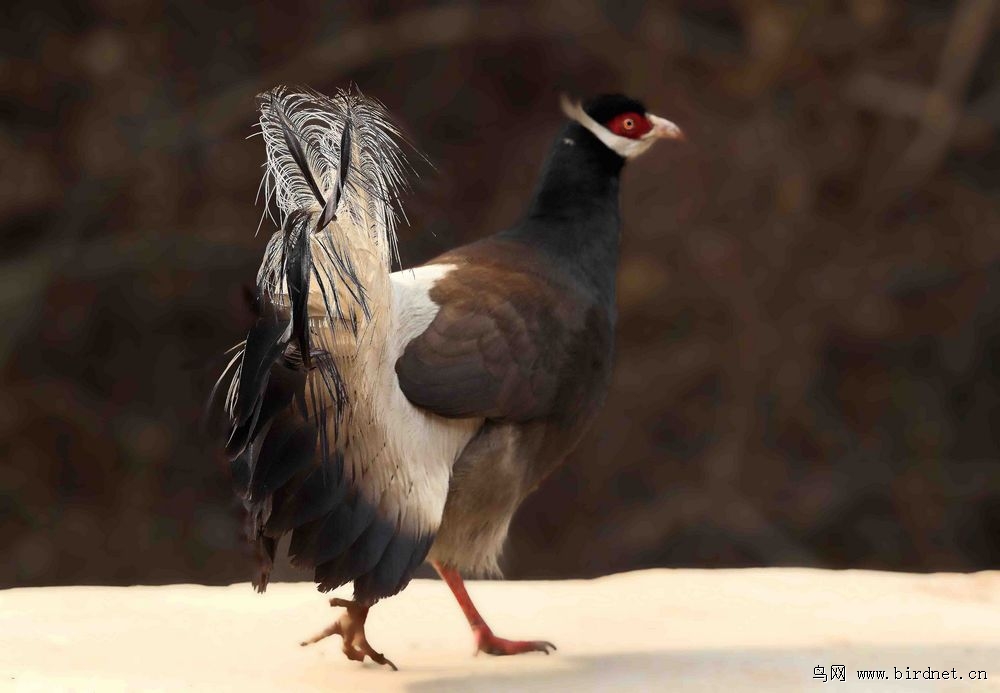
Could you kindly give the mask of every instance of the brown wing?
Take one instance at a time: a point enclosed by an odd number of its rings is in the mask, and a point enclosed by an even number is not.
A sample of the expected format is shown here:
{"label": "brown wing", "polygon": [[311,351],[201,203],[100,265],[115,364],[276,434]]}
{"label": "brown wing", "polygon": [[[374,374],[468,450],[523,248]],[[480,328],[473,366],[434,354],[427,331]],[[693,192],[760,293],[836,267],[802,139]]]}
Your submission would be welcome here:
{"label": "brown wing", "polygon": [[395,366],[402,391],[412,403],[445,417],[482,417],[500,420],[525,421],[549,415],[579,377],[579,360],[574,358],[586,342],[586,303],[565,284],[558,284],[539,274],[489,265],[463,265],[441,280],[430,292],[431,299],[441,308],[427,329],[408,344]]}

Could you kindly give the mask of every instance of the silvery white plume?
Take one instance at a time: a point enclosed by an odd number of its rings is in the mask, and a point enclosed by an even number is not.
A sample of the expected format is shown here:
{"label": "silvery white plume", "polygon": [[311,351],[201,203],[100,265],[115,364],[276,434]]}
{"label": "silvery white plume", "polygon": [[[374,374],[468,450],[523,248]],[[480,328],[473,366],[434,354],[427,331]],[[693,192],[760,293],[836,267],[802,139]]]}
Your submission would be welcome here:
{"label": "silvery white plume", "polygon": [[[382,104],[361,94],[356,88],[338,89],[331,97],[309,89],[279,86],[259,96],[259,128],[267,151],[261,187],[266,203],[274,201],[279,228],[268,242],[257,278],[260,305],[268,314],[257,321],[274,325],[266,351],[305,367],[314,400],[322,389],[340,419],[348,408],[344,375],[361,348],[372,349],[385,338],[389,273],[396,254],[396,228],[400,212],[398,194],[407,187],[405,175],[411,172],[402,152],[403,139]],[[239,350],[218,384],[232,372],[225,407],[232,418],[251,424],[257,413],[241,411],[240,401],[252,401],[256,387],[264,373],[247,372],[247,355],[258,350],[252,339]],[[313,405],[312,414],[322,419],[328,406]]]}

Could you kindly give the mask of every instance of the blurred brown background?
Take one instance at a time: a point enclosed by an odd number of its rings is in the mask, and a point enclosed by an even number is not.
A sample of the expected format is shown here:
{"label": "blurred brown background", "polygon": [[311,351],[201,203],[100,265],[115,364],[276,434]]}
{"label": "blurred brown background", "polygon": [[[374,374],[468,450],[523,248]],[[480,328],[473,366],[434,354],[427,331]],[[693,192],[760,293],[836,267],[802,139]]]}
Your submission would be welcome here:
{"label": "blurred brown background", "polygon": [[1000,372],[1000,12],[993,1],[874,0],[491,3],[257,3],[228,10],[201,3],[124,0],[57,5],[43,0],[6,7],[0,35],[0,486],[0,585],[244,580],[250,570],[224,465],[197,423],[225,348],[239,340],[250,322],[241,287],[251,282],[270,226],[255,237],[262,143],[250,138],[256,93],[282,81],[327,90],[352,81],[384,102],[436,168],[424,167],[405,208],[413,225],[400,233],[404,262],[412,263],[512,222],[520,211],[561,119],[556,94],[626,91],[685,128],[689,144],[658,147],[625,171],[618,359],[612,392],[599,422],[570,461],[521,509],[505,559],[509,576],[580,576],[651,566],[811,565],[927,571],[1000,568]]}

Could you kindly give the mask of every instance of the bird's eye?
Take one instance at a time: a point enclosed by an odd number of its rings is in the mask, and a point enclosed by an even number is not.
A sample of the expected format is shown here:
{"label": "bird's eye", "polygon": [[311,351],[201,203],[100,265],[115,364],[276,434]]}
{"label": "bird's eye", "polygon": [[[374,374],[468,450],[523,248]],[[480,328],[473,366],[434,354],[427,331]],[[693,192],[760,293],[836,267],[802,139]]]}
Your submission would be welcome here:
{"label": "bird's eye", "polygon": [[625,118],[623,125],[626,130],[632,130],[635,126],[635,121],[630,118]]}

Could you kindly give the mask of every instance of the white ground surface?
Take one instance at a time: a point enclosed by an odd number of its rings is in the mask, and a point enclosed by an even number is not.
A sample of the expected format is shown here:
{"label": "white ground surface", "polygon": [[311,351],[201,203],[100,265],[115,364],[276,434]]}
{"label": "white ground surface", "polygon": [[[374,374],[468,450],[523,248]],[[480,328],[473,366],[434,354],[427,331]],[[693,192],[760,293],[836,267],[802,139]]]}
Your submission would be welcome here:
{"label": "white ground surface", "polygon": [[[505,658],[471,657],[472,641],[465,622],[443,582],[415,580],[404,593],[373,608],[368,623],[369,640],[400,667],[400,672],[344,660],[336,637],[304,649],[296,643],[331,623],[335,613],[309,583],[274,584],[260,597],[247,586],[83,587],[0,590],[0,690],[77,691],[628,691],[927,691],[950,690],[975,692],[1000,690],[1000,573],[912,575],[855,571],[840,572],[798,569],[748,570],[657,570],[617,575],[590,581],[470,583],[470,591],[498,636],[553,640],[560,650],[552,655],[531,654]],[[894,668],[957,670],[959,681],[893,680]],[[845,665],[847,682],[814,680],[814,666]],[[886,669],[890,681],[859,682],[857,669]],[[969,679],[972,670],[987,672],[986,681]]]}

